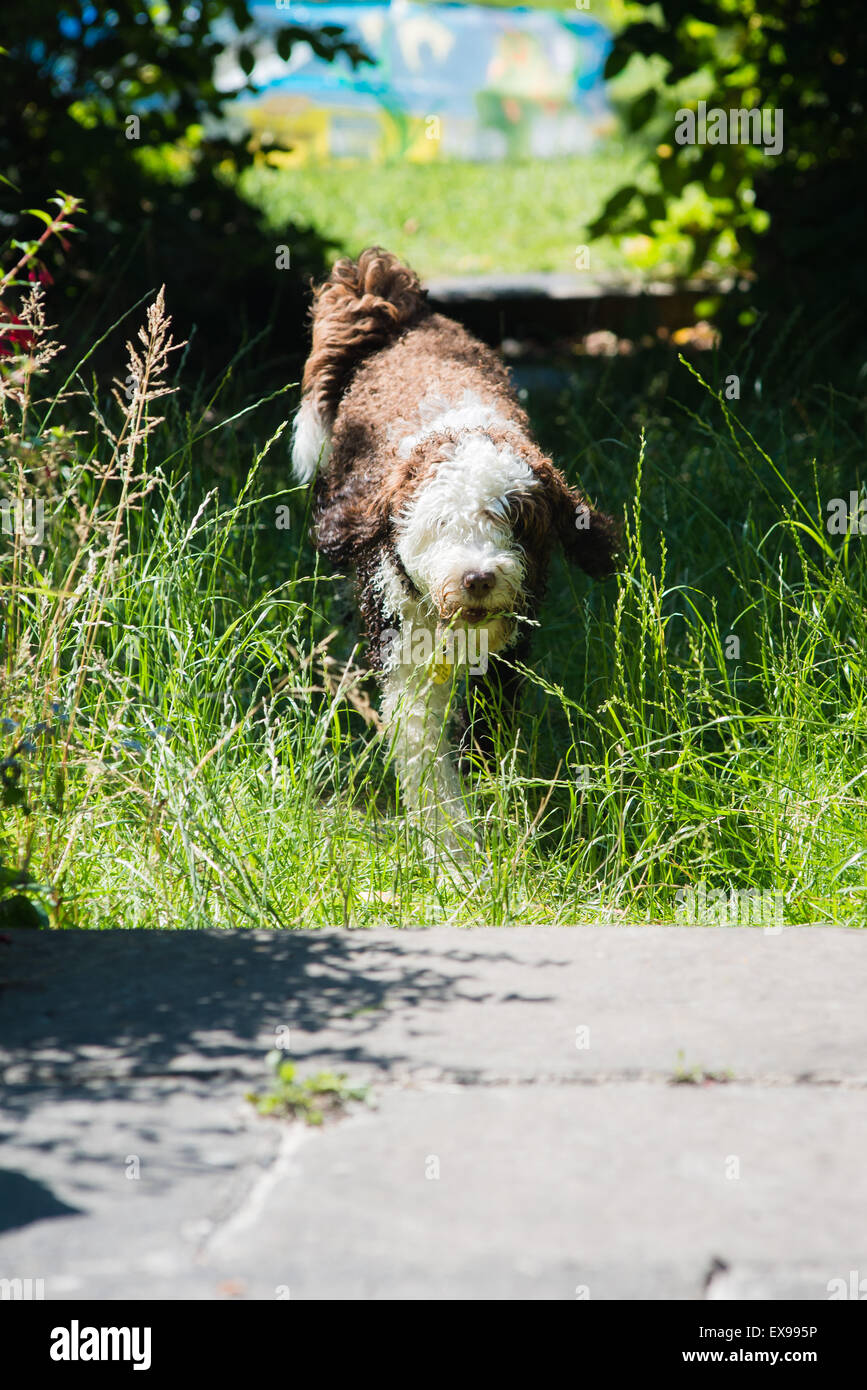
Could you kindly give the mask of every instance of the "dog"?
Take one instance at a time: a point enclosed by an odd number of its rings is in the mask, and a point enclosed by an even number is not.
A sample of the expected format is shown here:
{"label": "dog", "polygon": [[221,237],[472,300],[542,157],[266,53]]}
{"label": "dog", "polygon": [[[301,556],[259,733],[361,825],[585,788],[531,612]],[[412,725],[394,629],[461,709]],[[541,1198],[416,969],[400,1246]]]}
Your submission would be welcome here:
{"label": "dog", "polygon": [[[457,323],[432,311],[416,274],[389,252],[372,246],[355,260],[341,259],[313,294],[311,351],[303,374],[301,403],[293,425],[292,458],[295,481],[312,487],[312,540],[334,567],[353,570],[371,666],[382,684],[382,720],[391,743],[403,804],[436,844],[460,855],[476,842],[464,808],[457,759],[458,747],[490,754],[496,744],[491,718],[514,719],[520,687],[514,663],[527,659],[530,631],[544,593],[549,559],[558,542],[568,557],[594,578],[607,576],[615,567],[618,533],[611,517],[592,508],[539,449],[505,369],[496,355]],[[474,717],[455,698],[457,674],[468,675],[472,709],[488,712]],[[501,664],[488,660],[506,652],[514,658]]]}

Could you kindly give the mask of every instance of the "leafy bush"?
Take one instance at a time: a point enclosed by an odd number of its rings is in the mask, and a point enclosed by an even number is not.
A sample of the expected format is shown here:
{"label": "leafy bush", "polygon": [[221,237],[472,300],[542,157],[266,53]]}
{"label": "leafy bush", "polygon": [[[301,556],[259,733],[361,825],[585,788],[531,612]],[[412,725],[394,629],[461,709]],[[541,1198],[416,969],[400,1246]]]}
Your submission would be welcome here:
{"label": "leafy bush", "polygon": [[[645,137],[651,159],[644,182],[627,184],[611,196],[591,231],[595,234],[666,236],[687,244],[689,270],[732,268],[759,273],[758,304],[765,307],[803,307],[804,314],[843,311],[860,331],[857,317],[867,303],[867,273],[862,252],[867,230],[867,205],[858,194],[867,162],[867,123],[863,109],[867,87],[867,36],[862,5],[855,0],[829,6],[818,0],[652,0],[635,0],[647,14],[626,26],[617,36],[605,73],[613,79],[633,62],[644,75],[645,88],[631,99],[625,115],[629,128]],[[678,144],[674,137],[676,110],[695,107],[701,98],[711,107],[782,110],[785,146],[777,157],[751,144]]]}
{"label": "leafy bush", "polygon": [[[136,0],[80,0],[58,7],[53,0],[29,0],[4,12],[0,24],[0,72],[4,93],[0,121],[0,167],[12,182],[0,195],[0,216],[17,233],[20,206],[43,206],[58,183],[73,182],[90,215],[88,258],[74,263],[63,292],[77,304],[87,292],[81,336],[95,338],[114,321],[116,304],[126,307],[166,283],[180,332],[194,335],[190,358],[216,370],[235,352],[244,336],[252,338],[279,315],[303,335],[303,279],[322,267],[327,242],[314,233],[287,223],[278,240],[291,246],[291,270],[275,272],[275,237],[264,233],[258,213],[237,193],[237,175],[252,159],[245,146],[229,139],[221,122],[224,97],[214,85],[215,64],[223,53],[236,47],[241,68],[249,75],[253,65],[251,22],[247,0],[167,0],[159,5],[145,5]],[[276,35],[276,47],[284,59],[301,40],[327,59],[345,51],[354,62],[363,59],[360,50],[333,30],[319,32],[288,23]],[[283,329],[279,347],[292,350],[292,332]]]}

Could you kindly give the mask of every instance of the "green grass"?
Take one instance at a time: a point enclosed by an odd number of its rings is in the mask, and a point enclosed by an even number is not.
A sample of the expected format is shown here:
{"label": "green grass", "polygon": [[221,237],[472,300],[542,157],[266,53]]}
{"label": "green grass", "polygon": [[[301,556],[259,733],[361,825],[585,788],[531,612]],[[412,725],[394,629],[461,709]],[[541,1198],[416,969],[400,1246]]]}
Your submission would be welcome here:
{"label": "green grass", "polygon": [[[701,361],[708,388],[674,358],[581,360],[565,392],[529,401],[541,438],[574,481],[626,520],[626,555],[621,578],[597,587],[556,561],[517,739],[464,784],[472,818],[484,829],[485,853],[449,874],[434,871],[423,836],[397,814],[395,778],[375,728],[374,687],[355,666],[338,584],[321,570],[306,540],[306,492],[287,488],[287,435],[261,426],[269,411],[290,412],[295,392],[238,418],[217,399],[153,395],[170,372],[155,324],[131,400],[93,399],[98,418],[83,417],[81,400],[36,402],[33,383],[4,386],[3,496],[35,493],[47,499],[44,544],[1,536],[2,649],[0,891],[40,905],[53,927],[205,927],[674,921],[683,887],[781,893],[786,921],[865,924],[867,592],[862,536],[828,536],[826,502],[860,487],[864,433],[858,406],[827,387],[770,389],[770,363]],[[716,383],[740,369],[744,400],[719,400]],[[289,506],[290,529],[277,529],[278,506]]]}
{"label": "green grass", "polygon": [[[446,162],[421,165],[403,162],[378,165],[362,162],[279,170],[257,167],[241,180],[245,196],[262,208],[275,235],[288,223],[312,227],[335,243],[338,252],[355,255],[369,244],[382,244],[411,263],[422,277],[494,272],[574,271],[576,247],[588,243],[586,228],[615,189],[638,174],[642,153],[613,141],[593,155],[556,160],[498,164]],[[631,269],[611,239],[599,239],[592,244],[590,271]]]}

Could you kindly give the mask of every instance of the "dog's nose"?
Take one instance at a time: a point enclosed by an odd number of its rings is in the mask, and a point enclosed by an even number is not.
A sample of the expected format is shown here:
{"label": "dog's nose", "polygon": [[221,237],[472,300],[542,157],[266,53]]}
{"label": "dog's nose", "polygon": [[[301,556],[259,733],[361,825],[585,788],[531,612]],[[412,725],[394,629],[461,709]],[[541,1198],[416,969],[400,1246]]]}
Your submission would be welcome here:
{"label": "dog's nose", "polygon": [[494,587],[495,581],[494,573],[479,571],[469,571],[463,575],[462,586],[470,595],[477,596],[488,593]]}

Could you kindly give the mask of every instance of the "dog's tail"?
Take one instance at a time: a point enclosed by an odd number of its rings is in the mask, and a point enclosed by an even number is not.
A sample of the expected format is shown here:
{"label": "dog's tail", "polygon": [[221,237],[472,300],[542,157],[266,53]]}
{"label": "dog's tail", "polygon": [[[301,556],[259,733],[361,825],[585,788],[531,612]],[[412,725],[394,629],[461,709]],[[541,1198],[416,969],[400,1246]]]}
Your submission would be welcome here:
{"label": "dog's tail", "polygon": [[311,352],[304,371],[301,408],[295,420],[292,457],[296,479],[308,483],[328,456],[331,423],[352,373],[362,359],[382,347],[427,312],[426,297],[416,274],[383,248],[371,247],[361,253],[356,262],[345,258],[337,262],[327,280],[315,291],[312,309],[313,329]]}

